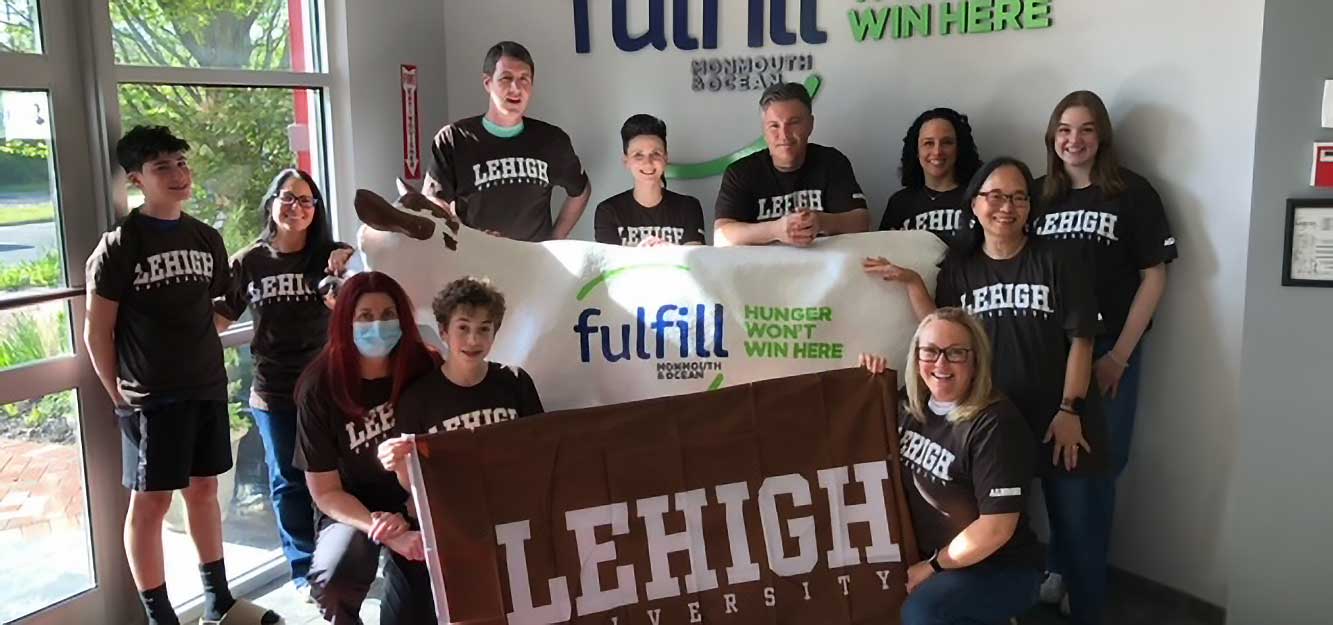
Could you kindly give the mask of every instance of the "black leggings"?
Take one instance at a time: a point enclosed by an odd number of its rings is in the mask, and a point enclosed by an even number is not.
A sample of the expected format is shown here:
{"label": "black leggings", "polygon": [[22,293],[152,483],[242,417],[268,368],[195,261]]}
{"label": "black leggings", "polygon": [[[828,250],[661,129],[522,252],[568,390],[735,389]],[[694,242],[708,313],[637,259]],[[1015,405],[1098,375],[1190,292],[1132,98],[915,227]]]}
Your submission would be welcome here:
{"label": "black leggings", "polygon": [[[321,515],[311,567],[308,576],[312,595],[326,620],[336,625],[360,625],[362,621],[359,615],[360,608],[374,580],[382,547],[372,542],[366,534],[349,525],[343,524]],[[385,569],[385,589],[380,618],[381,625],[405,625],[436,622],[431,586],[425,563],[409,561],[390,550]]]}

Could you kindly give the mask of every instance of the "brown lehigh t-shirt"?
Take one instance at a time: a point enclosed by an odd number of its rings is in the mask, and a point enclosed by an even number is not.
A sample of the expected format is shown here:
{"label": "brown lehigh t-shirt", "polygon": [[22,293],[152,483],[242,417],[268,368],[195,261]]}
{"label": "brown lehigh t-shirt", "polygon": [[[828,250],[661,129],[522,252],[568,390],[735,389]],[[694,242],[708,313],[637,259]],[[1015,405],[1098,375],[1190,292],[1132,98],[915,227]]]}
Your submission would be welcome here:
{"label": "brown lehigh t-shirt", "polygon": [[322,375],[308,378],[309,382],[298,387],[296,397],[298,424],[293,466],[307,472],[324,472],[337,471],[344,491],[356,498],[370,511],[403,512],[408,495],[401,487],[393,473],[384,469],[378,458],[378,445],[398,434],[394,408],[391,402],[393,378],[362,379],[359,402],[365,413],[347,416],[338,408],[328,392],[328,381]]}
{"label": "brown lehigh t-shirt", "polygon": [[964,231],[970,229],[973,219],[970,208],[963,199],[964,188],[960,186],[948,191],[936,192],[925,187],[899,190],[890,198],[878,229],[882,231],[897,230],[924,230],[932,232],[947,244],[951,244]]}
{"label": "brown lehigh t-shirt", "polygon": [[[1105,326],[1103,335],[1114,339],[1120,335],[1141,282],[1140,271],[1175,260],[1178,256],[1176,240],[1169,225],[1160,196],[1145,178],[1123,167],[1121,173],[1127,188],[1115,198],[1107,198],[1099,185],[1071,190],[1065,198],[1051,205],[1041,207],[1040,218],[1034,223],[1037,234],[1059,246],[1076,248],[1094,261],[1095,267],[1093,284]],[[1044,176],[1034,187],[1041,189],[1046,182]]]}
{"label": "brown lehigh t-shirt", "polygon": [[457,215],[466,226],[482,230],[496,231],[508,238],[536,242],[548,240],[552,234],[551,199],[553,185],[559,185],[572,197],[582,194],[587,186],[587,177],[567,134],[556,126],[531,118],[525,118],[522,133],[506,138],[494,136],[484,128],[480,115],[445,126],[434,137],[423,193],[453,203]]}
{"label": "brown lehigh t-shirt", "polygon": [[715,207],[717,219],[730,219],[745,223],[757,223],[777,220],[788,214],[804,210],[838,213],[867,208],[865,197],[855,177],[850,161],[836,149],[816,144],[809,144],[805,161],[799,169],[791,172],[780,171],[774,166],[770,151],[766,149],[741,159],[730,165],[724,173]]}
{"label": "brown lehigh t-shirt", "polygon": [[662,201],[654,207],[644,207],[633,197],[633,190],[626,191],[609,198],[598,205],[595,215],[595,240],[600,243],[628,246],[637,246],[645,239],[655,237],[674,245],[705,244],[703,213],[699,201],[694,197],[680,194],[664,189]]}
{"label": "brown lehigh t-shirt", "polygon": [[332,250],[349,247],[340,243],[318,251],[308,260],[305,252],[279,253],[262,240],[233,255],[231,262],[232,287],[226,296],[215,301],[215,311],[233,321],[240,318],[248,307],[254,314],[254,338],[251,345],[254,368],[250,402],[259,409],[295,412],[293,393],[298,378],[327,342],[327,329],[330,312],[317,291],[317,284],[311,284],[304,274],[309,262],[323,268]]}
{"label": "brown lehigh t-shirt", "polygon": [[1035,442],[1017,408],[1007,400],[999,400],[968,421],[954,422],[928,408],[925,421],[915,419],[905,403],[899,410],[900,461],[904,469],[904,485],[922,556],[946,547],[980,515],[1018,513],[1019,521],[1011,538],[985,561],[1037,567],[1043,563],[1036,539],[1029,526],[1026,503],[1034,474]]}
{"label": "brown lehigh t-shirt", "polygon": [[[1090,273],[1077,256],[1041,238],[1028,238],[1024,248],[1011,259],[992,259],[981,250],[968,254],[958,251],[944,258],[937,278],[936,305],[961,307],[973,315],[987,331],[993,345],[994,385],[1018,407],[1036,438],[1041,440],[1061,404],[1068,357],[1073,338],[1095,338],[1102,328]],[[1085,474],[1098,472],[1106,455],[1104,422],[1095,382],[1089,385],[1086,406],[1080,418],[1091,453],[1081,453],[1077,473]],[[1038,474],[1045,474],[1051,467],[1051,442],[1039,447]]]}
{"label": "brown lehigh t-shirt", "polygon": [[224,242],[217,230],[184,213],[176,220],[163,220],[145,216],[136,208],[114,229],[104,235],[86,264],[86,279],[97,295],[118,303],[115,333],[117,356],[117,376],[121,393],[134,406],[181,400],[225,400],[227,380],[220,341],[213,320],[213,298],[222,296],[231,286]]}
{"label": "brown lehigh t-shirt", "polygon": [[448,379],[439,368],[427,372],[402,391],[397,409],[398,430],[405,434],[429,434],[441,431],[468,430],[545,412],[531,377],[522,369],[489,362],[486,376],[476,385],[469,387],[459,386]]}

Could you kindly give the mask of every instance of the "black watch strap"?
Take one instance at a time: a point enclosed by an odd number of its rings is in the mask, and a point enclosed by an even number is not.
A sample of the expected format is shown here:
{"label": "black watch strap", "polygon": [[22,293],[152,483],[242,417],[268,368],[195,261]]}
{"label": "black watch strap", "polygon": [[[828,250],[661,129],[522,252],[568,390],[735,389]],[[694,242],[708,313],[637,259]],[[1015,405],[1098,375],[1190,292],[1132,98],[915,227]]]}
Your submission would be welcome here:
{"label": "black watch strap", "polygon": [[928,563],[937,574],[946,570],[939,562],[939,550],[936,550],[928,560]]}

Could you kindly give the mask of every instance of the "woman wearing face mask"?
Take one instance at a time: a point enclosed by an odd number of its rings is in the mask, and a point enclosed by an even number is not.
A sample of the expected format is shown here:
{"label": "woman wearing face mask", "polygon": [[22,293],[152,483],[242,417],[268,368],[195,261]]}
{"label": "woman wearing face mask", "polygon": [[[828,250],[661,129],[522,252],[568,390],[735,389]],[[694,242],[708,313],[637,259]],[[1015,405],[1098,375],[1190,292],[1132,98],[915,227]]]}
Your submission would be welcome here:
{"label": "woman wearing face mask", "polygon": [[[1094,494],[1099,513],[1090,519],[1077,554],[1051,549],[1051,572],[1042,588],[1042,601],[1059,604],[1066,595],[1063,574],[1070,558],[1094,560],[1087,568],[1105,571],[1115,496],[1115,480],[1127,464],[1135,414],[1140,373],[1139,349],[1166,286],[1166,264],[1177,258],[1177,249],[1159,196],[1147,180],[1118,164],[1109,115],[1103,101],[1091,91],[1076,91],[1059,101],[1050,118],[1045,139],[1049,163],[1047,175],[1036,183],[1041,192],[1042,217],[1036,222],[1036,233],[1058,245],[1071,247],[1094,262],[1088,278],[1094,283],[1105,330],[1095,338],[1093,376],[1102,396],[1108,431],[1109,474],[1097,484]],[[1092,610],[1104,602],[1096,598]],[[1104,581],[1091,584],[1098,589]]]}
{"label": "woman wearing face mask", "polygon": [[903,140],[900,174],[903,189],[891,196],[878,230],[928,230],[949,243],[967,228],[972,218],[964,209],[963,187],[982,165],[967,117],[950,108],[937,108],[922,113],[913,123]]}
{"label": "woman wearing face mask", "polygon": [[298,590],[305,590],[315,538],[312,503],[302,472],[292,466],[297,426],[296,408],[292,394],[298,377],[327,341],[328,310],[317,290],[326,273],[342,274],[352,247],[333,241],[321,192],[308,173],[295,169],[285,169],[275,176],[260,207],[265,219],[263,231],[255,242],[231,258],[233,289],[214,304],[220,332],[251,308],[255,322],[251,349],[255,370],[250,392],[250,407],[263,441],[273,506],[283,549],[291,569],[291,579]]}
{"label": "woman wearing face mask", "polygon": [[[1088,546],[1081,544],[1090,518],[1098,513],[1090,495],[1105,462],[1105,427],[1095,386],[1091,385],[1092,339],[1102,330],[1090,279],[1072,256],[1048,240],[1028,236],[1032,220],[1030,191],[1034,185],[1029,170],[1020,160],[1004,157],[987,162],[974,176],[964,196],[969,199],[975,221],[950,250],[939,270],[935,297],[931,297],[919,275],[882,258],[865,259],[864,266],[870,275],[904,283],[917,316],[924,317],[938,306],[958,306],[978,317],[994,345],[995,386],[1017,405],[1035,436],[1043,443],[1038,450],[1037,472],[1042,478],[1050,524],[1052,549],[1072,553]],[[1092,606],[1105,589],[1095,586],[1106,574],[1083,559],[1069,570],[1072,605]],[[1086,612],[1088,624],[1099,622]]]}
{"label": "woman wearing face mask", "polygon": [[[1040,572],[1040,554],[1026,517],[1026,495],[1033,476],[1033,440],[1018,409],[991,386],[991,345],[981,324],[960,308],[941,308],[923,318],[911,340],[906,368],[908,404],[899,412],[900,458],[904,471],[908,503],[922,558],[908,569],[907,598],[901,612],[903,625],[1003,624],[1035,603]],[[888,361],[881,356],[861,355],[861,364],[874,373],[884,372]]]}
{"label": "woman wearing face mask", "polygon": [[435,620],[421,537],[406,515],[407,495],[392,472],[382,469],[376,455],[377,445],[396,434],[394,410],[401,391],[436,363],[418,334],[407,295],[393,279],[378,271],[354,275],[340,287],[329,327],[329,342],[302,375],[296,391],[299,425],[295,465],[303,470],[317,509],[317,539],[309,577],[313,596],[326,619],[334,623],[360,623],[358,612],[374,578],[382,545],[392,550],[386,570],[386,598],[381,608],[381,623],[429,623]]}

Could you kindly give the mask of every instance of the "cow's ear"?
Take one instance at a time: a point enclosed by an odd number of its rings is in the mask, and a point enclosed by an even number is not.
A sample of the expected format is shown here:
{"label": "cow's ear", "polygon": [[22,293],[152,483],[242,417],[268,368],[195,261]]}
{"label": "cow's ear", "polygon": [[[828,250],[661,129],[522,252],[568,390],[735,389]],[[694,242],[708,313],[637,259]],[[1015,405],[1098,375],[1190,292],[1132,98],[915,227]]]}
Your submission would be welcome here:
{"label": "cow's ear", "polygon": [[396,180],[397,190],[400,195],[407,195],[410,193],[419,193],[420,191],[405,179],[398,177]]}
{"label": "cow's ear", "polygon": [[417,240],[428,240],[435,234],[435,224],[428,219],[401,211],[374,192],[366,189],[359,189],[354,199],[354,207],[360,220],[373,229],[401,234]]}

